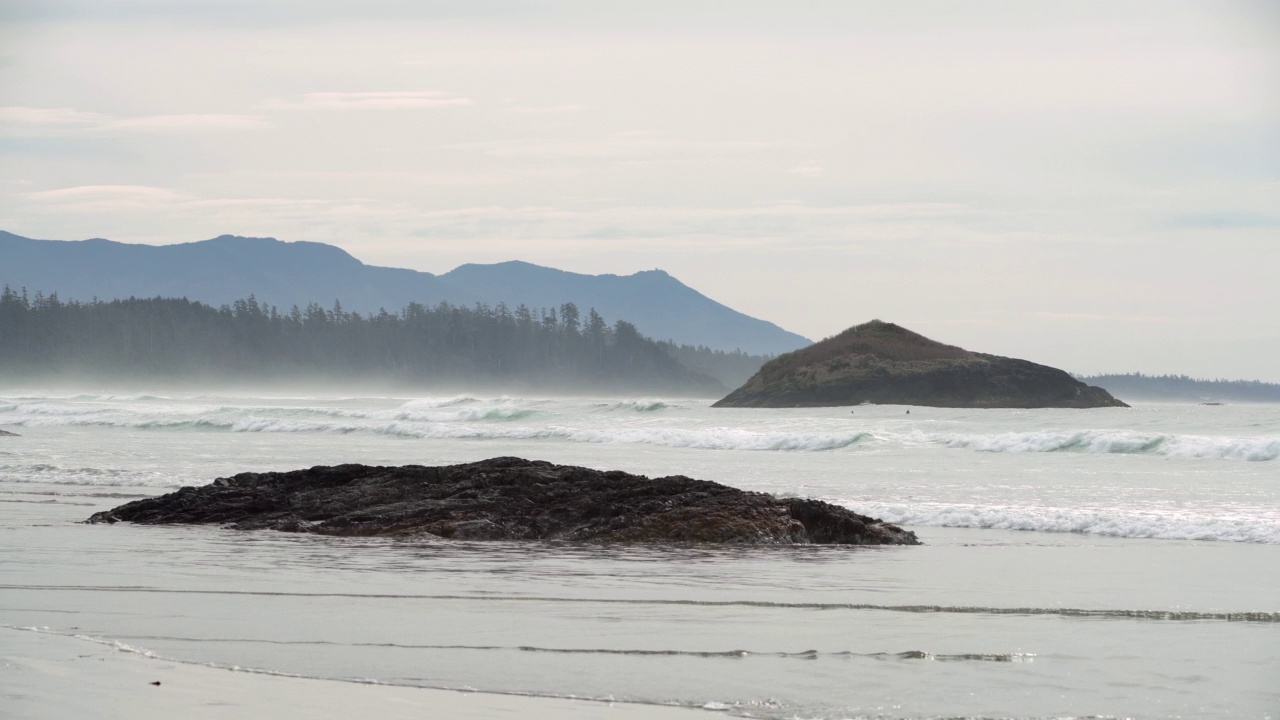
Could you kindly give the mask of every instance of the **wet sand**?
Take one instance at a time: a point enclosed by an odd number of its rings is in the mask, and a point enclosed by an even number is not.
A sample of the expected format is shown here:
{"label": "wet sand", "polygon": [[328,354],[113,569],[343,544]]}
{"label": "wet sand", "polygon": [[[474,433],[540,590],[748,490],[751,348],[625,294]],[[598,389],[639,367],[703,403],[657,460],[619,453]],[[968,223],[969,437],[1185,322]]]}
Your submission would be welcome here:
{"label": "wet sand", "polygon": [[523,718],[533,719],[684,720],[713,717],[708,711],[698,709],[428,689],[290,677],[185,664],[136,654],[89,640],[36,631],[0,627],[0,716],[17,719],[128,718],[132,720],[151,720],[263,717],[275,720],[360,717],[373,714],[383,720],[449,718],[477,720]]}

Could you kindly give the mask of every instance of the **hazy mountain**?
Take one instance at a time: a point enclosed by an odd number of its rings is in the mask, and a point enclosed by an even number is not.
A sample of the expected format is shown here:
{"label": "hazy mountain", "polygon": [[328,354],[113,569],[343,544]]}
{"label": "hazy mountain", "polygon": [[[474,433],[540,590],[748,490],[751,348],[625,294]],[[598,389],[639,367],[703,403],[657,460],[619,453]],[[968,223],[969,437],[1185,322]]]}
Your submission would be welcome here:
{"label": "hazy mountain", "polygon": [[253,238],[225,235],[206,241],[160,246],[117,243],[109,240],[61,241],[35,240],[0,231],[0,285],[58,294],[63,301],[136,297],[182,297],[219,306],[253,294],[259,302],[287,311],[293,304],[304,308],[313,301],[329,309],[337,299],[346,311],[371,312],[401,308],[413,302],[431,306],[442,301],[460,305],[505,303],[509,306],[550,307],[573,301],[583,312],[593,307],[605,317],[629,320],[647,337],[727,350],[740,349],[749,353],[777,354],[810,344],[807,339],[713,301],[658,269],[626,276],[577,274],[516,261],[489,265],[467,264],[440,276],[425,272],[366,265],[338,247],[314,242],[284,242],[271,238]]}

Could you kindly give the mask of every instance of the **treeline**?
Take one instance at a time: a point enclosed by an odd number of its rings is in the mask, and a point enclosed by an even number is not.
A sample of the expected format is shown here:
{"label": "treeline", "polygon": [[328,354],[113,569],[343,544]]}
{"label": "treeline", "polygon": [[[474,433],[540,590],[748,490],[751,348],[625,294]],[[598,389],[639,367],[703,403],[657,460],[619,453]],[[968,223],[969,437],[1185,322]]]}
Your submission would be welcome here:
{"label": "treeline", "polygon": [[550,309],[481,305],[461,307],[443,303],[432,308],[413,303],[399,311],[363,315],[344,311],[339,301],[327,309],[315,304],[282,312],[251,297],[217,308],[184,299],[159,298],[62,303],[55,294],[33,296],[5,287],[0,294],[0,373],[10,377],[33,378],[75,374],[98,377],[186,380],[297,380],[343,378],[411,383],[420,386],[472,384],[494,387],[532,387],[560,391],[624,390],[719,395],[725,390],[715,379],[682,366],[663,346],[641,335],[632,324],[621,320],[609,324],[592,308],[584,316],[572,302]]}
{"label": "treeline", "polygon": [[770,355],[753,355],[736,350],[730,352],[712,349],[705,346],[677,345],[670,341],[660,341],[659,345],[686,368],[715,378],[726,388],[733,389],[743,384],[774,356]]}
{"label": "treeline", "polygon": [[1153,376],[1140,373],[1125,374],[1108,374],[1092,376],[1076,376],[1083,382],[1103,388],[1114,395],[1123,399],[1138,399],[1184,401],[1217,401],[1280,402],[1280,384],[1264,383],[1259,381],[1231,380],[1218,379],[1214,380],[1197,379],[1184,375],[1169,375]]}

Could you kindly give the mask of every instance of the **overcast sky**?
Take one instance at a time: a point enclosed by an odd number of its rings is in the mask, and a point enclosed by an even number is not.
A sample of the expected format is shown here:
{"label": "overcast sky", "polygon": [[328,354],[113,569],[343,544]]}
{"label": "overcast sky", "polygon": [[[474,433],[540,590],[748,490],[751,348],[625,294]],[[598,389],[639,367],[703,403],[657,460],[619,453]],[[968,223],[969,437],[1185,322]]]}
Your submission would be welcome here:
{"label": "overcast sky", "polygon": [[193,241],[227,233],[335,243],[365,262],[443,273],[459,264],[518,259],[580,272],[623,274],[660,267],[718,301],[817,339],[873,317],[893,321],[945,342],[1084,372],[1133,371],[1280,381],[1280,2],[910,2],[486,1],[237,2],[4,0],[0,5],[0,229],[45,239],[107,238],[153,244]]}

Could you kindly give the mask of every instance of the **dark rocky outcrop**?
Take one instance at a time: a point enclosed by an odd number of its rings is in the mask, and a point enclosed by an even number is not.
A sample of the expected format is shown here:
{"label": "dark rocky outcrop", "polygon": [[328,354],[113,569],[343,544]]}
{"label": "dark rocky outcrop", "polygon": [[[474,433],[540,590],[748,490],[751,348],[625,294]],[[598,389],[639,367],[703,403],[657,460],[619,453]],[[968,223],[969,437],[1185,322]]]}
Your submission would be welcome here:
{"label": "dark rocky outcrop", "polygon": [[0,429],[0,437],[18,437],[19,435],[15,433],[10,432]]}
{"label": "dark rocky outcrop", "polygon": [[150,524],[223,524],[238,529],[267,529],[345,536],[401,536],[425,534],[466,540],[556,540],[598,542],[781,544],[802,543],[845,544],[919,544],[914,533],[824,502],[804,499],[784,499],[681,476],[655,478],[506,457],[442,467],[341,465],[288,472],[244,473],[200,487],[186,487],[163,496],[133,502],[90,516],[88,523],[136,522]]}
{"label": "dark rocky outcrop", "polygon": [[716,403],[714,407],[820,407],[857,405],[865,403],[970,408],[1084,408],[1128,406],[1100,388],[1086,385],[1061,370],[1023,360],[973,352],[933,341],[899,326],[876,320],[851,328],[835,336],[770,361],[744,385]]}

